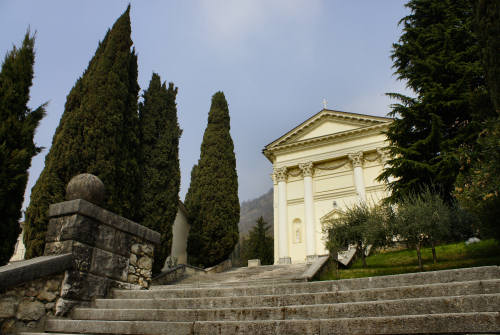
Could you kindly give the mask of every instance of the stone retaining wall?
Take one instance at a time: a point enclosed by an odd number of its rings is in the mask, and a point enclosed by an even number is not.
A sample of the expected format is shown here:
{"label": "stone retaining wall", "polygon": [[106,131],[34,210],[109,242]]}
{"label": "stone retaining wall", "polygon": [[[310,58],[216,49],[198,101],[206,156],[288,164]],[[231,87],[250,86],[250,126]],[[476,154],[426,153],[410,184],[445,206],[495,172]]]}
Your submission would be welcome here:
{"label": "stone retaining wall", "polygon": [[111,287],[128,288],[148,288],[151,279],[154,245],[160,242],[160,234],[125,218],[108,211],[83,199],[77,199],[55,204],[50,206],[49,211],[50,220],[46,238],[45,255],[54,255],[64,253],[71,253],[74,258],[74,269],[68,272],[64,279],[60,302],[57,307],[57,315],[65,315],[74,305],[90,301],[94,298],[105,296]]}
{"label": "stone retaining wall", "polygon": [[64,279],[65,272],[73,267],[73,259],[71,254],[52,256],[45,256],[15,263],[0,267],[0,334],[12,334],[22,330],[39,330],[43,329],[46,317],[55,315],[61,294],[62,283]]}
{"label": "stone retaining wall", "polygon": [[49,221],[45,243],[44,256],[0,267],[0,334],[8,334],[27,328],[33,330],[42,329],[46,315],[64,316],[76,305],[89,305],[93,299],[106,296],[112,287],[131,289],[148,288],[151,281],[154,247],[160,243],[160,234],[139,224],[106,210],[91,202],[102,203],[104,196],[104,186],[98,178],[89,174],[82,174],[73,178],[67,186],[67,201],[49,206]]}
{"label": "stone retaining wall", "polygon": [[56,307],[56,302],[60,295],[61,283],[63,278],[63,274],[59,274],[37,279],[36,279],[7,290],[1,294],[0,301],[0,334],[11,334],[23,330],[35,331],[43,329],[46,317],[55,315]]}

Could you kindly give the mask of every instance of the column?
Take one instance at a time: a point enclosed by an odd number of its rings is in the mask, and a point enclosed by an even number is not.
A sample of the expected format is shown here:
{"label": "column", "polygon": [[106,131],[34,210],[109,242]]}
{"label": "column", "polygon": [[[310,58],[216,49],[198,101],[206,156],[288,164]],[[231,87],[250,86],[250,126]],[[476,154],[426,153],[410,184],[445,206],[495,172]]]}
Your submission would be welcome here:
{"label": "column", "polygon": [[275,169],[275,176],[278,182],[278,214],[279,246],[279,264],[291,264],[291,259],[288,250],[288,233],[287,220],[288,222],[287,213],[287,191],[286,187],[287,179],[287,168],[285,167]]}
{"label": "column", "polygon": [[366,194],[364,182],[363,169],[362,165],[363,161],[363,152],[356,152],[358,153],[349,154],[348,157],[351,162],[353,166],[354,172],[354,181],[356,190],[360,201],[365,203],[366,199]]}
{"label": "column", "polygon": [[301,170],[303,175],[304,185],[304,196],[305,224],[306,246],[306,262],[309,263],[314,261],[317,257],[316,253],[315,240],[315,224],[314,211],[313,188],[312,178],[313,172],[313,162],[308,162],[298,165]]}

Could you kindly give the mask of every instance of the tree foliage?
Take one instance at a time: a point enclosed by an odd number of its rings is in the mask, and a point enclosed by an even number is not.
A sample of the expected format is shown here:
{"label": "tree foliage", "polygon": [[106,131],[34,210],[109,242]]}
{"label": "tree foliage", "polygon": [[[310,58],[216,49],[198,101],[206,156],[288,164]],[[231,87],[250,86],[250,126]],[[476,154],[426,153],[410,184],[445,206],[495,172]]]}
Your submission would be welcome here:
{"label": "tree foliage", "polygon": [[360,203],[347,208],[339,214],[337,218],[331,220],[325,227],[325,232],[327,237],[326,246],[330,253],[336,260],[338,257],[338,253],[349,245],[355,245],[357,256],[361,257],[364,268],[366,265],[366,261],[365,257],[368,252],[368,248],[374,248],[386,245],[390,235],[386,225],[388,221],[387,219],[390,214],[387,210],[391,207],[375,206],[371,207],[364,203]]}
{"label": "tree foliage", "polygon": [[95,174],[104,182],[106,189],[106,208],[133,220],[139,219],[138,205],[140,201],[139,138],[137,107],[138,90],[137,77],[137,57],[132,47],[129,6],[108,32],[98,47],[86,70],[73,87],[67,97],[64,113],[53,139],[51,148],[45,160],[45,167],[32,191],[30,204],[27,210],[25,242],[26,248],[26,258],[36,257],[43,253],[44,242],[47,225],[47,211],[50,204],[63,201],[66,183],[75,175],[86,172]]}
{"label": "tree foliage", "polygon": [[419,194],[408,194],[402,198],[397,207],[397,213],[393,218],[392,230],[394,235],[411,246],[416,248],[419,266],[421,271],[423,270],[421,252],[421,248],[425,243],[429,243],[432,247],[433,257],[435,263],[437,259],[435,248],[438,242],[449,239],[453,214],[450,208],[438,194],[433,193],[428,189]]}
{"label": "tree foliage", "polygon": [[490,95],[493,105],[492,109],[496,110],[492,117],[485,113],[482,125],[482,130],[474,143],[462,146],[459,151],[461,166],[455,189],[455,195],[462,206],[475,213],[480,219],[482,224],[478,228],[481,236],[492,236],[500,240],[500,230],[498,225],[500,213],[500,100],[500,38],[500,5],[498,1],[486,0],[477,0],[475,10],[475,28],[480,41],[482,53],[482,59]]}
{"label": "tree foliage", "polygon": [[155,255],[153,267],[153,273],[160,272],[168,255],[170,254],[172,242],[172,229],[178,208],[180,181],[180,173],[178,153],[179,139],[182,133],[177,120],[176,98],[177,88],[170,82],[167,89],[166,83],[162,84],[159,74],[153,73],[148,89],[143,94],[144,100],[139,106],[140,132],[141,130],[142,173],[143,187],[142,224],[160,233],[161,237],[161,244],[155,248]]}
{"label": "tree foliage", "polygon": [[390,144],[388,148],[393,157],[389,162],[389,166],[377,179],[388,182],[391,176],[395,177],[389,185],[392,191],[389,201],[396,202],[405,195],[418,192],[427,186],[433,185],[447,201],[451,201],[451,194],[459,169],[459,164],[454,151],[461,145],[473,142],[480,130],[480,122],[484,115],[490,113],[490,105],[483,72],[479,42],[472,29],[473,23],[472,0],[410,0],[406,5],[411,13],[400,21],[403,26],[403,33],[398,43],[393,44],[392,58],[394,62],[395,73],[400,80],[404,80],[409,88],[416,94],[414,98],[395,93],[387,94],[400,102],[393,105],[390,113],[395,119],[386,133]]}
{"label": "tree foliage", "polygon": [[42,148],[36,146],[33,140],[35,131],[45,114],[45,104],[32,111],[27,105],[29,100],[29,93],[33,78],[33,67],[35,58],[34,47],[35,37],[30,35],[28,30],[20,48],[14,47],[5,57],[0,74],[0,221],[1,225],[0,246],[0,266],[8,262],[13,253],[20,230],[19,223],[24,194],[28,177],[28,171],[33,156],[40,152]]}
{"label": "tree foliage", "polygon": [[482,52],[483,65],[491,99],[497,114],[500,115],[500,38],[497,36],[500,36],[500,3],[496,0],[475,0],[475,29],[479,39]]}
{"label": "tree foliage", "polygon": [[238,185],[233,141],[230,135],[230,120],[228,106],[223,92],[218,92],[213,95],[208,118],[208,123],[205,131],[201,148],[200,158],[196,167],[193,167],[191,183],[185,203],[191,218],[191,226],[188,241],[188,252],[190,264],[205,266],[212,266],[228,258],[238,240],[238,223],[240,210],[238,196]]}
{"label": "tree foliage", "polygon": [[243,257],[248,261],[248,259],[260,259],[262,265],[270,265],[274,263],[274,240],[272,236],[270,236],[269,231],[270,227],[267,222],[265,222],[262,216],[256,220],[256,224],[249,233],[249,237],[243,241],[241,251]]}

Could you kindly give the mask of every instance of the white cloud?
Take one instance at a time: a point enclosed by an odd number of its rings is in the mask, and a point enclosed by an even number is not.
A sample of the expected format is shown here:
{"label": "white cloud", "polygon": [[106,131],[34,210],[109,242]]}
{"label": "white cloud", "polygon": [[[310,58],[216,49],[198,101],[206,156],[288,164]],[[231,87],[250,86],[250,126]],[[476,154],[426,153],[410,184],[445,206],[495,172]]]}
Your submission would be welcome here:
{"label": "white cloud", "polygon": [[313,19],[319,12],[321,8],[321,2],[317,0],[275,0],[271,1],[267,0],[201,0],[199,9],[211,38],[218,42],[229,42],[246,38],[252,33],[265,30],[267,26],[277,24],[291,20],[297,23],[301,24]]}

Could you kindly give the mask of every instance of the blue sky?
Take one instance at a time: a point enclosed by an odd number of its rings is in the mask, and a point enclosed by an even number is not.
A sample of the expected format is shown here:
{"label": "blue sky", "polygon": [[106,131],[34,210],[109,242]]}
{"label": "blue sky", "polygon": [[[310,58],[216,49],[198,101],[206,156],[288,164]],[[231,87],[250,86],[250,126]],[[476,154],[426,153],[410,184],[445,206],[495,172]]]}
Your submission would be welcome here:
{"label": "blue sky", "polygon": [[[131,1],[132,38],[138,55],[140,89],[146,89],[153,71],[158,72],[164,81],[173,82],[180,89],[177,97],[179,122],[183,132],[180,144],[181,184],[181,200],[187,192],[191,168],[198,160],[201,141],[206,125],[211,96],[218,90],[224,91],[229,104],[231,127],[237,161],[240,202],[259,196],[271,188],[271,163],[260,153],[264,146],[321,110],[323,97],[328,101],[328,108],[357,113],[386,116],[391,102],[383,93],[390,92],[406,92],[405,85],[394,78],[390,55],[392,43],[397,41],[401,33],[398,21],[408,13],[403,1],[397,0],[323,0],[170,0],[166,1]],[[35,107],[48,100],[47,115],[38,129],[35,142],[46,149],[33,159],[24,207],[28,205],[30,192],[43,167],[44,159],[64,108],[66,96],[89,62],[106,31],[126,8],[128,1],[79,1],[57,0],[37,1],[0,1],[0,54],[2,58],[14,45],[19,45],[28,27],[37,34],[36,43],[35,77],[31,93],[30,107]]]}

